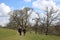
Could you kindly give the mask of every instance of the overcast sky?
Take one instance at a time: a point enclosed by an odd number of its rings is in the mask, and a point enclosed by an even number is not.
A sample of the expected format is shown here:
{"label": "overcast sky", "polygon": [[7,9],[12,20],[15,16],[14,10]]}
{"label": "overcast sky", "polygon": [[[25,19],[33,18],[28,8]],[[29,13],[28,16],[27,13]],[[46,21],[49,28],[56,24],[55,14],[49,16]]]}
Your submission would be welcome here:
{"label": "overcast sky", "polygon": [[[39,9],[45,10],[46,5],[47,6],[51,6],[54,7],[54,10],[59,9],[60,9],[59,6],[60,8],[60,0],[0,0],[0,25],[4,25],[3,26],[7,24],[9,21],[9,17],[8,13],[12,10],[19,9],[21,9],[25,7],[30,7],[36,10]],[[34,14],[33,13],[33,15],[34,15]]]}

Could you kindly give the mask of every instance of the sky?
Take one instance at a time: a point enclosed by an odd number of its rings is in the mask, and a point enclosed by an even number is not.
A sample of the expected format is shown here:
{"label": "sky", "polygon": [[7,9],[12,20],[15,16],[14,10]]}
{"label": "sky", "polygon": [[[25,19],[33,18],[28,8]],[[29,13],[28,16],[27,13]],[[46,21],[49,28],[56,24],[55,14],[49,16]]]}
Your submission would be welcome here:
{"label": "sky", "polygon": [[[13,10],[16,10],[16,9],[21,9],[25,7],[29,7],[35,9],[35,11],[38,11],[42,9],[42,10],[47,10],[45,9],[46,6],[50,7],[53,6],[55,11],[56,9],[60,9],[60,0],[0,0],[0,25],[5,26],[7,23],[9,23],[9,18],[11,17],[8,15],[9,12]],[[34,14],[32,14],[33,16]],[[41,15],[43,15],[42,13]],[[34,17],[32,16],[32,17]],[[35,15],[36,16],[36,15]]]}

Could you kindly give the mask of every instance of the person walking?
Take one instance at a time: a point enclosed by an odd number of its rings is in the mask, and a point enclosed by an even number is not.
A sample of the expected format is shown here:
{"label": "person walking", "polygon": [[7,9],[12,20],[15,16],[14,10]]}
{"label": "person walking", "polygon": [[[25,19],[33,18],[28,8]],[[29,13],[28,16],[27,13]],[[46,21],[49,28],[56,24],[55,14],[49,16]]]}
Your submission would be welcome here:
{"label": "person walking", "polygon": [[26,33],[26,29],[24,27],[23,31],[24,37]]}
{"label": "person walking", "polygon": [[19,27],[18,30],[19,34],[22,35],[22,27]]}

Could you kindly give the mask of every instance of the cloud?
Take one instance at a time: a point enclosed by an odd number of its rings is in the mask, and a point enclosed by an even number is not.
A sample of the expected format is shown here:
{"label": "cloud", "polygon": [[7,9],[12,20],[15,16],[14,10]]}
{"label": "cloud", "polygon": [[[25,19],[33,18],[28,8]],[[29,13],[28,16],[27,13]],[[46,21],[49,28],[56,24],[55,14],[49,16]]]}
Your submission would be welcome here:
{"label": "cloud", "polygon": [[23,0],[26,2],[31,2],[31,0]]}
{"label": "cloud", "polygon": [[3,26],[9,22],[9,15],[8,14],[11,10],[11,8],[7,5],[4,3],[0,3],[0,25],[2,25]]}
{"label": "cloud", "polygon": [[[56,0],[37,0],[33,2],[32,5],[34,7],[40,9],[40,12],[42,10],[46,11],[47,9],[46,8],[48,7],[48,11],[52,10],[51,9],[52,7],[54,11],[58,10],[58,12],[60,11],[60,7],[57,3],[56,5]],[[43,13],[43,12],[42,11],[42,13]],[[58,14],[59,13],[57,13],[57,14]],[[43,16],[44,16],[44,15],[43,14]]]}
{"label": "cloud", "polygon": [[34,23],[35,25],[35,20],[32,19],[38,18],[38,16],[35,11],[29,11],[28,14],[32,13],[29,18],[29,21],[33,27]]}
{"label": "cloud", "polygon": [[[3,3],[1,3],[0,6],[0,11],[5,13],[7,14],[7,13],[11,11],[10,7]],[[2,11],[2,10],[3,10],[4,11]]]}
{"label": "cloud", "polygon": [[30,11],[27,13],[30,14],[30,12],[32,13],[30,16],[29,21],[33,27],[34,24],[35,26],[36,20],[35,22],[36,18],[40,18],[39,17],[45,19],[43,18],[47,16],[43,13],[40,13],[38,17],[37,13],[38,12],[32,11],[33,12]]}
{"label": "cloud", "polygon": [[56,1],[60,1],[60,0],[53,0]]}
{"label": "cloud", "polygon": [[33,7],[44,10],[46,10],[46,6],[47,7],[50,9],[52,6],[55,11],[57,8],[58,8],[56,3],[55,0],[37,0],[32,3]]}
{"label": "cloud", "polygon": [[6,24],[9,23],[9,17],[0,17],[0,25],[4,26],[8,25]]}

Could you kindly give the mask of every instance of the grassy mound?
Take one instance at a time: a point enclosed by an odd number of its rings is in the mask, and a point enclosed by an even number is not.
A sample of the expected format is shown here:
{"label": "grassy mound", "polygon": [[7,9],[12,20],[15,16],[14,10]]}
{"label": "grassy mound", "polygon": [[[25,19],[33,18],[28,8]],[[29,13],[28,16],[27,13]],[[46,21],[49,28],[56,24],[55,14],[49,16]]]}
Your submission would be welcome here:
{"label": "grassy mound", "polygon": [[52,35],[47,35],[47,36],[43,34],[39,34],[31,33],[27,32],[25,36],[24,35],[20,36],[18,32],[15,30],[8,29],[0,28],[0,40],[60,40],[60,37]]}

